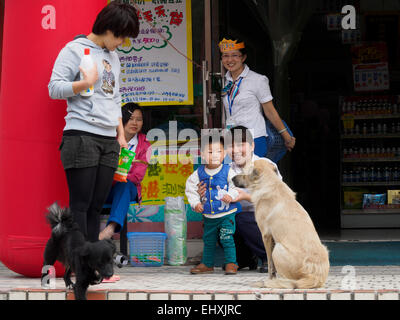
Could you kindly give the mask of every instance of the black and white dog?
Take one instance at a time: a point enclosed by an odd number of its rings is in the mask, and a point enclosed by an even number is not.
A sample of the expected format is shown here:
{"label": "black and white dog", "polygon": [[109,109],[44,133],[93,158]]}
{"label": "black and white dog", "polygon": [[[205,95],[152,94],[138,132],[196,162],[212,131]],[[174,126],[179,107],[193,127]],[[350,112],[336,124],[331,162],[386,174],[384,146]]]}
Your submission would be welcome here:
{"label": "black and white dog", "polygon": [[[64,264],[65,268],[64,280],[67,288],[74,288],[75,300],[86,300],[86,293],[89,285],[98,284],[105,278],[109,278],[113,275],[114,255],[116,252],[116,248],[112,240],[101,240],[93,243],[85,240],[85,238],[78,226],[73,220],[71,212],[68,208],[60,208],[56,202],[48,208],[47,220],[52,228],[52,233],[50,238],[47,243],[44,253],[44,265],[53,265],[57,260]],[[73,271],[76,276],[76,280],[75,285],[71,280],[71,274]],[[42,281],[47,274],[42,273]]]}

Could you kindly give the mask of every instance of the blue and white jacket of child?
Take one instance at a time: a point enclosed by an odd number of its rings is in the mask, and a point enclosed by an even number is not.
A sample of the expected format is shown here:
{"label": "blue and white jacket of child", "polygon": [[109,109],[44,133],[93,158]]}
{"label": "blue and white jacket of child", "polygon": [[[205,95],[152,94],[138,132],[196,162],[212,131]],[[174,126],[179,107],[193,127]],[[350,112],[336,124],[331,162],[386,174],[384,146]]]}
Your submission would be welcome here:
{"label": "blue and white jacket of child", "polygon": [[[186,183],[186,193],[189,203],[193,209],[198,203],[202,202],[204,210],[203,215],[208,218],[217,218],[240,211],[240,204],[232,202],[229,204],[221,200],[224,195],[227,194],[231,196],[233,200],[238,196],[238,192],[234,186],[231,178],[235,175],[229,165],[224,164],[215,169],[209,169],[202,165],[189,177]],[[201,199],[197,192],[197,184],[203,181],[206,185],[206,192],[204,198]]]}

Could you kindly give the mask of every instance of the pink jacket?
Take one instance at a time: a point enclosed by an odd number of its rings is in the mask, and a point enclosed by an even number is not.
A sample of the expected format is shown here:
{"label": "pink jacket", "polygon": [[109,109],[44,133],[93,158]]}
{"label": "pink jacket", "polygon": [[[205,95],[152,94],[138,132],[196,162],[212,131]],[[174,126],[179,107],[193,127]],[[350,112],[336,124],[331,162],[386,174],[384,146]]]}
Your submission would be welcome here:
{"label": "pink jacket", "polygon": [[[138,162],[134,162],[128,174],[127,179],[136,185],[138,193],[138,199],[139,205],[142,200],[141,187],[141,183],[146,173],[147,168],[148,164]],[[140,160],[148,163],[150,160],[152,152],[151,145],[147,139],[145,134],[139,132],[138,137],[138,144],[135,153],[136,153],[135,160]]]}

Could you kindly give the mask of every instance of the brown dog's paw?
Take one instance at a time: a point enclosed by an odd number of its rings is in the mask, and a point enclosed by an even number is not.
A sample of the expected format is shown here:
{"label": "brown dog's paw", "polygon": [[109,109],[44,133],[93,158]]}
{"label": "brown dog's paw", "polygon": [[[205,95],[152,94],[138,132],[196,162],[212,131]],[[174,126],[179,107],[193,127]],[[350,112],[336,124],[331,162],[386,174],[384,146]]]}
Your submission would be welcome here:
{"label": "brown dog's paw", "polygon": [[264,281],[256,281],[258,282],[254,282],[250,284],[252,286],[250,287],[259,288],[263,288],[264,286]]}

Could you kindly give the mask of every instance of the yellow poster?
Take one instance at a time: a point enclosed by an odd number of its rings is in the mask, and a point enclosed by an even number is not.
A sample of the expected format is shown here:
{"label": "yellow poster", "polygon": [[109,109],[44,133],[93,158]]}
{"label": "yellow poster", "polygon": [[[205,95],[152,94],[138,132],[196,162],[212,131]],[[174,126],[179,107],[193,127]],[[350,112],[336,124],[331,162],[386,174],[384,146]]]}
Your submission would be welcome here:
{"label": "yellow poster", "polygon": [[[186,164],[176,161],[171,161],[174,163],[170,163],[167,155],[162,155],[157,157],[159,162],[150,161],[145,177],[142,182],[142,205],[151,205],[164,204],[165,197],[176,197],[181,196],[185,197],[185,201],[187,204],[187,200],[185,196],[185,186],[187,178],[193,173],[193,161],[191,160]],[[173,158],[176,159],[176,154]]]}

